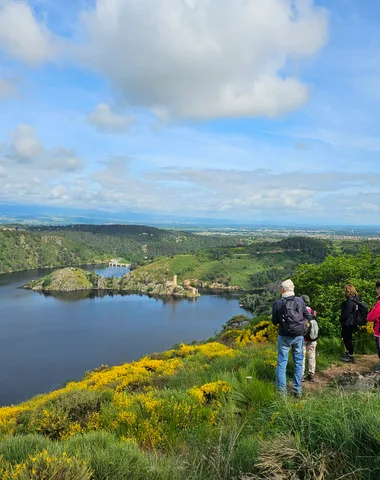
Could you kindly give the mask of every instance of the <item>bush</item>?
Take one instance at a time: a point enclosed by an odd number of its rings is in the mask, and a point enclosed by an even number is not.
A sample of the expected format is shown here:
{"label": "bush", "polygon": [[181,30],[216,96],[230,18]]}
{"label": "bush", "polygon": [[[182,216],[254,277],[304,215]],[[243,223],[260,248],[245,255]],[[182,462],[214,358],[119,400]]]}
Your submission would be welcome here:
{"label": "bush", "polygon": [[111,402],[113,393],[111,391],[79,390],[72,390],[50,401],[44,405],[45,409],[61,412],[67,415],[70,421],[77,422],[82,426],[86,425],[90,415],[96,412],[99,412],[103,404]]}
{"label": "bush", "polygon": [[[357,476],[352,478],[371,480],[380,478],[380,420],[380,401],[377,393],[357,394],[350,394],[329,391],[300,403],[290,403],[279,405],[275,423],[280,430],[287,433],[291,432],[299,437],[301,443],[307,450],[315,455],[323,455],[326,451],[339,453],[343,459],[342,474],[348,475],[354,469],[358,470]],[[338,469],[338,464],[334,463],[332,474]],[[347,466],[343,463],[349,459]],[[332,479],[337,477],[330,476]]]}
{"label": "bush", "polygon": [[328,256],[320,265],[300,265],[293,279],[298,294],[307,293],[310,297],[311,305],[317,312],[321,336],[340,336],[340,327],[339,318],[341,305],[344,300],[344,285],[348,283],[353,284],[364,302],[370,307],[376,302],[375,285],[376,279],[380,277],[380,259],[365,249],[359,254],[355,256],[351,255]]}
{"label": "bush", "polygon": [[100,427],[100,417],[99,412],[103,406],[110,403],[112,399],[112,392],[108,391],[80,390],[76,391],[74,390],[63,394],[47,402],[37,409],[31,416],[24,428],[25,431],[34,431],[40,434],[45,435],[53,440],[66,439],[87,429],[96,429]]}
{"label": "bush", "polygon": [[66,442],[65,447],[68,453],[79,457],[85,459],[93,472],[93,480],[146,480],[151,479],[148,458],[139,450],[137,446],[129,442],[121,442],[117,440],[115,436],[109,433],[101,432],[91,432],[71,439]]}
{"label": "bush", "polygon": [[237,411],[242,413],[245,412],[259,411],[264,407],[270,405],[274,397],[274,386],[272,383],[268,383],[264,381],[248,375],[246,371],[240,371],[237,376],[233,386],[232,399],[235,404]]}
{"label": "bush", "polygon": [[[30,456],[27,460],[22,463],[12,464],[2,462],[2,466],[0,466],[0,471],[2,480],[91,480],[92,474],[85,462],[75,457],[69,457],[66,453],[51,455],[45,450],[35,456]],[[1,473],[1,467],[3,470]]]}
{"label": "bush", "polygon": [[3,439],[0,443],[0,455],[7,461],[13,463],[22,463],[30,455],[34,455],[35,452],[39,452],[47,448],[52,443],[47,438],[39,435],[31,434],[27,435],[18,435],[14,437],[10,437]]}
{"label": "bush", "polygon": [[[289,435],[281,435],[268,442],[262,443],[260,456],[253,469],[253,473],[241,477],[242,480],[285,480],[292,479],[315,480],[319,479],[332,480],[347,477],[342,472],[340,468],[345,461],[346,470],[350,462],[345,458],[340,458],[340,462],[336,461],[337,454],[334,452],[326,451],[317,453],[309,451],[299,438]],[[355,476],[348,476],[352,480],[360,478]]]}

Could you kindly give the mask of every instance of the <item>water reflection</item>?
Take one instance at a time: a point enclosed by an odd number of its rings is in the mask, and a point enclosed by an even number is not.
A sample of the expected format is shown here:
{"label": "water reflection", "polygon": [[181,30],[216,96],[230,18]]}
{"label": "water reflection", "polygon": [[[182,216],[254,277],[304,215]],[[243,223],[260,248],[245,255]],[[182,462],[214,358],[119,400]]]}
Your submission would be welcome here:
{"label": "water reflection", "polygon": [[186,343],[207,338],[217,330],[231,317],[244,311],[239,308],[239,297],[235,293],[223,295],[206,295],[193,299],[185,299],[166,297],[157,298],[123,292],[107,291],[48,292],[40,294],[31,290],[19,288],[32,280],[48,274],[50,270],[32,271],[0,276],[0,405],[19,402],[29,397],[55,388],[68,379],[80,379],[85,371],[95,368],[102,364],[114,365],[133,360],[152,352],[170,349],[174,343]]}
{"label": "water reflection", "polygon": [[144,294],[137,292],[126,292],[115,290],[81,290],[77,291],[71,291],[67,292],[63,291],[50,291],[36,292],[45,297],[51,297],[57,300],[70,302],[90,299],[120,296],[124,297],[129,296],[136,296],[145,297],[158,300],[161,300],[164,305],[172,305],[174,308],[180,302],[186,301],[189,303],[196,303],[199,297],[191,298],[172,297]]}

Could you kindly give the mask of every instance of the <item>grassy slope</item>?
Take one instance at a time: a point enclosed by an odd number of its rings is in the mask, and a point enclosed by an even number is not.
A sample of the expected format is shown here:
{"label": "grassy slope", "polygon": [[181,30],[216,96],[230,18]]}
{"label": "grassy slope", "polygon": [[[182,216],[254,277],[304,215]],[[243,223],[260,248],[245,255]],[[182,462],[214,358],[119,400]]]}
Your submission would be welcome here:
{"label": "grassy slope", "polygon": [[24,231],[6,231],[0,230],[0,273],[44,267],[50,267],[68,265],[76,265],[92,263],[96,263],[107,258],[104,253],[82,244],[74,242],[70,239],[56,236],[46,235]]}
{"label": "grassy slope", "polygon": [[[72,382],[61,390],[37,397],[21,405],[0,409],[0,454],[8,469],[35,468],[36,460],[42,470],[70,456],[73,470],[79,468],[75,457],[85,461],[93,474],[79,477],[78,473],[63,478],[153,480],[221,480],[259,478],[268,480],[294,478],[335,480],[342,477],[357,480],[376,480],[380,474],[379,454],[380,400],[376,392],[363,394],[347,393],[332,389],[325,393],[310,394],[302,400],[276,398],[273,387],[276,355],[274,343],[260,343],[262,339],[256,332],[253,347],[237,341],[232,349],[215,342],[197,346],[185,346],[129,364],[88,373],[81,382]],[[329,365],[340,353],[340,343],[326,339],[319,343],[318,368]],[[38,480],[41,476],[24,477]],[[14,476],[0,478],[25,478]]]}
{"label": "grassy slope", "polygon": [[170,278],[176,273],[180,282],[186,279],[196,279],[202,281],[208,281],[217,280],[246,289],[251,288],[250,276],[267,270],[272,267],[280,269],[279,277],[294,269],[297,265],[307,259],[302,252],[256,253],[252,252],[252,249],[243,247],[228,248],[229,255],[217,260],[210,258],[206,252],[202,252],[192,255],[177,255],[173,257],[168,257],[162,258],[148,265],[135,270],[135,274],[139,275],[146,272],[158,281],[164,277]]}

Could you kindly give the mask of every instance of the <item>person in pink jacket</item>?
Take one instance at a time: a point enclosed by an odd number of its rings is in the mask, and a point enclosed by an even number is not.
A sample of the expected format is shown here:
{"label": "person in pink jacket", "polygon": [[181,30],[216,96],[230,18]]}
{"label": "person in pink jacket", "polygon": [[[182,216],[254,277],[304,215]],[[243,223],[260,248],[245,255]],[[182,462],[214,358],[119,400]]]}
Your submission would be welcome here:
{"label": "person in pink jacket", "polygon": [[380,360],[380,280],[377,280],[376,283],[377,297],[378,301],[372,309],[368,314],[367,319],[370,322],[374,322],[374,335],[377,354]]}

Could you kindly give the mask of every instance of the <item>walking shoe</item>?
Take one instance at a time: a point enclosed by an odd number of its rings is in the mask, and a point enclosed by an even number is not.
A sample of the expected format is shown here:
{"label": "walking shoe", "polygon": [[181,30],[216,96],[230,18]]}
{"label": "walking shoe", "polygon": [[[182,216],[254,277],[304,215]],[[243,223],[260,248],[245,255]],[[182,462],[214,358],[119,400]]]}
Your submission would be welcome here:
{"label": "walking shoe", "polygon": [[302,392],[293,391],[293,396],[296,398],[301,398],[302,396]]}
{"label": "walking shoe", "polygon": [[349,363],[355,363],[355,360],[353,355],[351,355],[346,351],[344,356],[340,359],[343,361]]}
{"label": "walking shoe", "polygon": [[315,382],[315,374],[309,373],[307,377],[306,376],[306,380],[310,381],[311,382]]}

